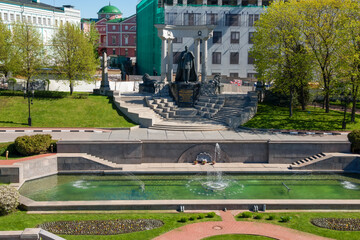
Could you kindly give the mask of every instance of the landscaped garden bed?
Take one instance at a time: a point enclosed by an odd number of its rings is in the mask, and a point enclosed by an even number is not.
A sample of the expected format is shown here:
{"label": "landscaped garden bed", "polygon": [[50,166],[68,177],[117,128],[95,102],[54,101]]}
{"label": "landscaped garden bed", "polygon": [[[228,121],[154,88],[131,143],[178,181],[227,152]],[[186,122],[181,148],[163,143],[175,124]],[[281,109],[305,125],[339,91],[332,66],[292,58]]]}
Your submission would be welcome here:
{"label": "landscaped garden bed", "polygon": [[157,228],[163,226],[163,222],[159,220],[149,219],[138,219],[136,220],[105,220],[83,221],[66,221],[46,222],[39,225],[36,227],[46,230],[55,234],[68,235],[114,235],[149,230]]}
{"label": "landscaped garden bed", "polygon": [[360,231],[360,219],[348,218],[316,218],[311,220],[311,223],[319,227],[324,228],[341,231]]}

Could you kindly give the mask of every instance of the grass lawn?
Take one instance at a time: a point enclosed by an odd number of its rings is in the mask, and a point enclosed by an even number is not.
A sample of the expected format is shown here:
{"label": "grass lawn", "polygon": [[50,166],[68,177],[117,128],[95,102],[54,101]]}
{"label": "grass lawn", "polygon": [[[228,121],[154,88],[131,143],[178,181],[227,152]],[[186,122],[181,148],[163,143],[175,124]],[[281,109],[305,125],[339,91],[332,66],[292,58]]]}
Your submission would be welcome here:
{"label": "grass lawn", "polygon": [[[117,112],[115,107],[107,97],[103,96],[89,95],[88,99],[75,99],[69,96],[69,97],[57,99],[51,98],[34,98],[33,103],[31,106],[32,127],[108,127],[110,128],[131,127],[135,125],[124,118],[124,116]],[[28,111],[28,104],[27,100],[20,96],[8,97],[10,96],[0,96],[0,127],[27,127]]]}
{"label": "grass lawn", "polygon": [[[299,109],[294,109],[293,117],[290,118],[289,115],[288,108],[284,107],[279,107],[271,105],[265,104],[260,103],[258,107],[258,111],[255,117],[244,125],[245,127],[256,128],[268,129],[311,130],[334,131],[341,131],[342,129],[343,112],[337,111],[330,111],[330,113],[326,113],[323,109],[308,106],[306,112]],[[356,129],[360,129],[360,115],[356,115],[356,124],[350,124],[351,113],[347,113],[347,128],[346,130],[350,131]]]}
{"label": "grass lawn", "polygon": [[132,219],[157,219],[163,221],[164,225],[161,227],[156,229],[145,231],[118,235],[102,236],[85,236],[83,235],[79,236],[63,235],[61,236],[69,240],[99,240],[104,239],[108,240],[113,239],[119,240],[138,239],[144,240],[153,238],[171,230],[190,223],[206,221],[221,221],[221,218],[217,215],[213,218],[209,218],[199,219],[185,223],[177,222],[182,217],[198,216],[200,214],[170,213],[152,213],[148,212],[144,213],[132,213],[114,214],[108,213],[75,214],[28,214],[25,212],[18,212],[5,216],[0,217],[0,231],[14,230],[12,231],[21,230],[28,228],[33,228],[37,225],[44,222],[59,221],[84,220]]}
{"label": "grass lawn", "polygon": [[270,238],[262,236],[251,235],[233,234],[230,234],[226,235],[219,235],[206,238],[202,239],[205,240],[269,240],[274,238]]}
{"label": "grass lawn", "polygon": [[[358,240],[360,237],[360,231],[338,231],[317,227],[311,224],[310,220],[314,218],[360,218],[360,212],[287,212],[285,213],[260,213],[264,217],[260,220],[248,218],[237,218],[237,220],[242,221],[251,221],[268,223],[275,224],[286,227],[291,228],[305,232],[308,232],[317,235],[330,238],[341,240]],[[281,216],[290,216],[292,219],[288,222],[279,222]],[[274,220],[265,220],[270,215],[276,216]],[[257,215],[258,213],[253,213],[253,215]]]}

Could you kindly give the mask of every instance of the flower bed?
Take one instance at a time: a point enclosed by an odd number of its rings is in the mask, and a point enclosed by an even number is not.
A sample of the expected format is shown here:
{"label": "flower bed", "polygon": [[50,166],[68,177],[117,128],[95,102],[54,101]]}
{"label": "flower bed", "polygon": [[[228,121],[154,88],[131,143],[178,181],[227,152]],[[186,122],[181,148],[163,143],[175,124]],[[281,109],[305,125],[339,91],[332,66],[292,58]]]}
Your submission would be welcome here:
{"label": "flower bed", "polygon": [[136,232],[140,231],[149,230],[160,227],[164,224],[161,220],[147,219],[138,219],[136,220],[108,220],[86,221],[64,221],[48,222],[41,224],[36,227],[38,227],[55,234],[68,235],[114,235],[118,234]]}
{"label": "flower bed", "polygon": [[319,227],[324,228],[341,231],[360,231],[360,219],[348,218],[315,218],[317,219],[312,219],[311,222],[312,224]]}

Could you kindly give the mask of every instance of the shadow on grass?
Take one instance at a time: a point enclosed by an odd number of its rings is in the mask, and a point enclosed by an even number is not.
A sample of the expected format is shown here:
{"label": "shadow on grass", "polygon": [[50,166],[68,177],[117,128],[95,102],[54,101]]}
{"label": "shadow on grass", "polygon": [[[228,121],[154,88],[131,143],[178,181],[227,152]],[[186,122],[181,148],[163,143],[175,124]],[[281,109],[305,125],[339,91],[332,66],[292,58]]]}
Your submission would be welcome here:
{"label": "shadow on grass", "polygon": [[6,124],[21,125],[28,126],[28,123],[16,123],[12,121],[0,121],[0,125],[1,123]]}
{"label": "shadow on grass", "polygon": [[133,125],[138,125],[138,124],[134,122],[119,110],[116,106],[114,101],[112,97],[107,97],[108,99],[109,104],[113,105],[112,106],[112,110],[113,108],[117,113],[120,116],[124,118],[124,119],[130,123],[135,124]]}

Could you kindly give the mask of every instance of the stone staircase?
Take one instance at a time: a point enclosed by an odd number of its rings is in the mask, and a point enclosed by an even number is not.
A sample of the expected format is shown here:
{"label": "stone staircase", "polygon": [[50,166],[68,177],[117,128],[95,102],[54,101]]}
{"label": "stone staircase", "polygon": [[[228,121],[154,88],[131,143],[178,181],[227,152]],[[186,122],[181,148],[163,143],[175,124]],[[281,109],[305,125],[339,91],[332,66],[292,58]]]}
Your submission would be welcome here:
{"label": "stone staircase", "polygon": [[332,157],[324,153],[320,153],[315,155],[293,162],[289,167],[291,169],[297,168],[301,168],[308,165],[327,159],[328,157]]}
{"label": "stone staircase", "polygon": [[210,96],[212,97],[205,96],[201,96],[198,100],[195,105],[195,108],[198,109],[198,115],[202,117],[209,118],[213,118],[223,107],[225,103],[225,96],[220,96],[222,95],[218,96]]}
{"label": "stone staircase", "polygon": [[210,118],[213,120],[224,123],[233,128],[235,128],[245,123],[251,119],[255,115],[257,111],[257,98],[256,93],[250,92],[248,94],[230,95],[226,95],[224,104],[222,108],[213,116]]}
{"label": "stone staircase", "polygon": [[113,170],[122,170],[122,166],[113,162],[97,157],[86,153],[58,153],[57,156],[58,158],[65,159],[82,158],[98,164],[104,166],[105,166]]}
{"label": "stone staircase", "polygon": [[152,98],[146,97],[145,100],[148,106],[161,116],[166,119],[173,118],[191,118],[195,117],[198,113],[197,109],[191,108],[179,108],[173,100],[172,98],[168,97],[167,98],[163,97],[158,97]]}

